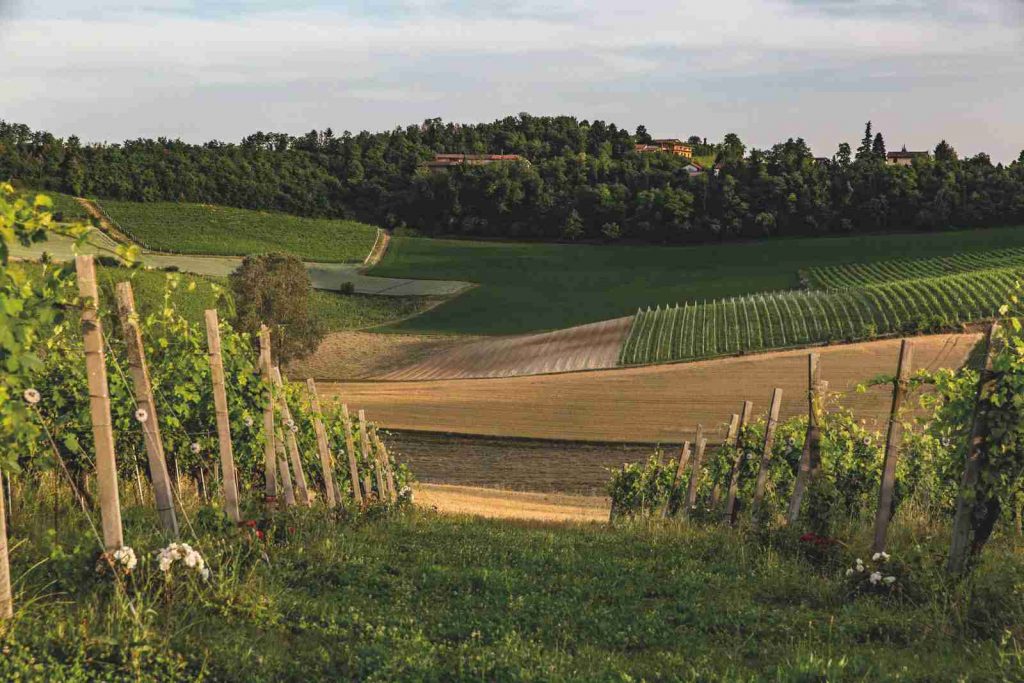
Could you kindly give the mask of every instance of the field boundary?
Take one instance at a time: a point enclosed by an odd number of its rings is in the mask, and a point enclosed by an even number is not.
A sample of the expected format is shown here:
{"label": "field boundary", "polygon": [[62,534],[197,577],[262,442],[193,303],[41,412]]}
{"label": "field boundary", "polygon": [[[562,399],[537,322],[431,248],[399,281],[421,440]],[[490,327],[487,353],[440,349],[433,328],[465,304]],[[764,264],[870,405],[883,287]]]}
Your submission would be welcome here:
{"label": "field boundary", "polygon": [[364,270],[372,267],[380,262],[387,252],[390,245],[390,233],[382,228],[378,227],[375,241],[363,263]]}

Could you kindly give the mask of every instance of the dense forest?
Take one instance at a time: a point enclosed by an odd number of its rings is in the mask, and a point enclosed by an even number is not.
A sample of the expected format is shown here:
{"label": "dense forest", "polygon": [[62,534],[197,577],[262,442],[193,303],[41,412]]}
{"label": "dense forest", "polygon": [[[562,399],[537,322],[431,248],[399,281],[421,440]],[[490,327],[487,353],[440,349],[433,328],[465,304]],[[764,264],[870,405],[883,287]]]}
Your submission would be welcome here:
{"label": "dense forest", "polygon": [[[791,139],[767,149],[748,149],[734,133],[716,144],[691,136],[698,157],[715,162],[704,173],[689,175],[686,159],[665,153],[636,153],[633,144],[651,139],[642,126],[633,133],[606,122],[522,114],[490,123],[462,125],[435,120],[385,132],[335,135],[330,129],[301,136],[259,132],[235,144],[213,141],[200,145],[165,139],[137,139],[118,144],[84,144],[75,136],[65,139],[0,120],[0,179],[10,178],[27,187],[114,199],[190,201],[318,216],[349,217],[424,234],[529,239],[623,241],[681,243],[749,237],[920,230],[1024,223],[1024,153],[1011,165],[993,165],[986,154],[962,159],[945,141],[908,167],[886,165],[884,137],[868,128],[856,150],[844,142],[830,159],[815,159],[803,139]],[[519,154],[525,160],[431,171],[421,164],[439,152]]]}

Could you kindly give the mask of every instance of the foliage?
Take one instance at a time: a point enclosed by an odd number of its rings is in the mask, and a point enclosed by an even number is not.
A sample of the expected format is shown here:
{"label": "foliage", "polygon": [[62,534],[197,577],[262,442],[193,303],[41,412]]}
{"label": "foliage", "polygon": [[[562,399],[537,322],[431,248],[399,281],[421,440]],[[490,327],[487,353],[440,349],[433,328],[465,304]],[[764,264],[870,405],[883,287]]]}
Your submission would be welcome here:
{"label": "foliage", "polygon": [[[522,114],[487,123],[464,125],[434,119],[381,133],[336,134],[329,129],[300,136],[258,132],[233,145],[217,141],[195,146],[178,140],[137,139],[118,144],[83,144],[75,137],[60,139],[20,124],[0,123],[0,177],[17,177],[36,187],[138,202],[185,201],[326,217],[350,217],[390,227],[412,226],[425,234],[538,239],[605,239],[601,231],[612,222],[619,226],[619,240],[679,243],[768,236],[814,235],[972,227],[1024,222],[1024,164],[993,165],[986,154],[961,159],[945,147],[907,167],[886,165],[874,136],[852,159],[846,143],[828,163],[817,163],[803,138],[790,139],[765,150],[749,149],[734,133],[711,145],[699,139],[695,151],[719,162],[718,172],[690,176],[685,169],[690,160],[668,154],[639,154],[633,147],[639,138],[612,123]],[[433,173],[420,165],[438,152],[519,153],[526,161],[457,167]]]}
{"label": "foliage", "polygon": [[649,516],[657,512],[667,510],[673,514],[679,510],[688,480],[677,482],[673,489],[674,475],[678,465],[678,460],[670,460],[666,463],[662,463],[662,455],[659,451],[649,457],[647,461],[624,464],[620,470],[612,470],[612,475],[607,486],[607,491],[612,503],[613,517],[626,516],[630,517]]}
{"label": "foliage", "polygon": [[282,365],[293,359],[303,357],[314,351],[324,336],[322,321],[310,310],[312,287],[308,272],[298,257],[277,253],[245,257],[239,267],[230,277],[230,285],[235,297],[236,311],[235,324],[243,331],[256,336],[262,324],[266,324],[271,330],[271,348],[276,362]]}
{"label": "foliage", "polygon": [[244,255],[280,251],[311,261],[330,262],[362,263],[373,246],[378,231],[375,227],[351,220],[303,218],[286,214],[209,205],[172,202],[143,203],[105,200],[101,203],[105,212],[134,240],[146,248],[161,251],[190,254]]}

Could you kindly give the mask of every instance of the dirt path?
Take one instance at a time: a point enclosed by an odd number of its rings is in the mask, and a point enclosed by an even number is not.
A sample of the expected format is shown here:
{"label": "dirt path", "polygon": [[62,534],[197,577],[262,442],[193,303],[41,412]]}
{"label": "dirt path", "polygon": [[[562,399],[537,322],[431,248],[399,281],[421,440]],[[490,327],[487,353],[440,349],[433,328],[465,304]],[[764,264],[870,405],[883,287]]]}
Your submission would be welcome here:
{"label": "dirt path", "polygon": [[[807,349],[682,364],[525,377],[404,382],[323,382],[321,392],[347,402],[351,408],[364,408],[372,420],[392,429],[607,442],[675,443],[692,437],[698,423],[714,431],[739,409],[744,399],[754,400],[757,415],[765,410],[773,387],[783,388],[782,417],[804,413],[805,407]],[[856,393],[857,384],[895,370],[899,339],[819,348],[822,378],[830,382],[830,389],[839,393],[842,404],[869,421],[883,421],[891,398],[884,386]],[[914,337],[915,368],[955,367],[961,365],[980,335],[976,333]]]}
{"label": "dirt path", "polygon": [[390,244],[391,234],[384,229],[378,228],[376,238],[373,246],[363,263],[363,268],[368,268],[378,264],[386,253]]}
{"label": "dirt path", "polygon": [[455,345],[444,351],[410,363],[406,366],[378,376],[388,380],[419,380],[504,377],[611,368],[617,364],[619,353],[633,320],[631,316],[547,333],[485,339],[470,343]]}
{"label": "dirt path", "polygon": [[609,501],[605,498],[559,494],[514,492],[473,487],[428,484],[416,484],[414,488],[414,504],[450,514],[463,514],[493,518],[501,518],[551,522],[604,522],[608,520]]}

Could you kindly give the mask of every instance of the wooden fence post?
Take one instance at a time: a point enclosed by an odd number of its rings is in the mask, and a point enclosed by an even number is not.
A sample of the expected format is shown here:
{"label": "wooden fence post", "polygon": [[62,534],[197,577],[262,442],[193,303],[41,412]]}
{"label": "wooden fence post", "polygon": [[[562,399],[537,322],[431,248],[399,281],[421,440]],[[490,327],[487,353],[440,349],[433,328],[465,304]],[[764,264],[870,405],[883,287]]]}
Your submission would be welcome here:
{"label": "wooden fence post", "polygon": [[691,473],[688,488],[686,502],[686,514],[689,515],[695,510],[697,498],[699,482],[703,458],[706,446],[706,440],[703,436],[703,426],[698,423],[695,439],[696,448],[691,465]]}
{"label": "wooden fence post", "polygon": [[873,552],[884,552],[894,493],[896,468],[903,435],[903,425],[899,414],[906,397],[911,370],[912,358],[912,348],[908,340],[903,339],[901,343],[896,377],[894,384],[886,441],[883,471],[876,514],[873,547]]}
{"label": "wooden fence post", "polygon": [[358,413],[361,447],[364,458],[373,462],[375,482],[376,483],[378,499],[382,502],[385,498],[386,492],[380,460],[373,455],[367,432],[367,423],[364,410],[359,410]]}
{"label": "wooden fence post", "polygon": [[992,358],[994,351],[994,341],[998,328],[998,323],[993,323],[986,336],[984,362],[976,390],[973,423],[961,483],[953,525],[951,544],[947,561],[947,571],[954,574],[960,574],[965,571],[972,552],[973,519],[976,512],[976,507],[984,503],[975,497],[981,472],[983,451],[988,429],[982,404],[987,398],[988,385],[992,382]]}
{"label": "wooden fence post", "polygon": [[[671,489],[672,495],[676,492],[691,457],[691,445],[689,441],[684,441],[680,451],[679,460],[674,475]],[[686,502],[680,494],[678,505],[675,513],[677,516],[684,506]],[[665,506],[665,516],[669,516],[669,505]]]}
{"label": "wooden fence post", "polygon": [[[740,416],[739,414],[732,414],[729,425],[726,437],[724,441],[724,446],[734,446],[738,431]],[[709,505],[710,509],[715,509],[720,501],[721,489],[721,483],[716,476],[711,493],[711,497]]]}
{"label": "wooden fence post", "polygon": [[358,463],[356,458],[354,441],[351,420],[347,405],[342,403],[342,413],[343,427],[345,435],[346,451],[350,477],[354,500],[359,506],[363,506],[363,497],[361,493],[361,483],[359,478]]}
{"label": "wooden fence post", "polygon": [[334,480],[332,456],[322,418],[322,412],[314,380],[307,377],[307,390],[310,397],[314,429],[323,471],[326,500],[328,508],[334,508],[338,501]]}
{"label": "wooden fence post", "polygon": [[104,546],[109,553],[124,546],[114,444],[101,321],[98,316],[98,293],[93,256],[80,254],[76,258],[76,269],[79,292],[82,301],[81,325],[83,334],[90,403],[90,408],[101,513]]}
{"label": "wooden fence post", "polygon": [[0,620],[8,620],[13,618],[13,601],[10,576],[6,513],[3,491],[3,478],[2,471],[0,471]]}
{"label": "wooden fence post", "polygon": [[820,366],[820,355],[812,352],[808,357],[808,426],[805,435],[805,441],[787,514],[788,523],[795,523],[798,517],[811,468],[810,438],[812,427],[816,422],[816,411],[815,404],[817,399],[816,392],[818,387]]}
{"label": "wooden fence post", "polygon": [[265,501],[268,507],[276,506],[277,499],[277,459],[275,442],[274,413],[274,384],[272,380],[271,363],[271,341],[270,332],[266,325],[261,325],[259,334],[260,344],[259,362],[261,373],[270,393],[264,411],[264,428],[265,442],[264,446],[265,466]]}
{"label": "wooden fence post", "polygon": [[275,365],[272,370],[275,386],[280,390],[279,397],[279,405],[284,424],[285,438],[294,474],[294,483],[297,502],[307,507],[311,504],[308,493],[308,489],[295,434],[297,430],[297,425],[294,421],[287,401],[283,379],[279,367]]}
{"label": "wooden fence post", "polygon": [[397,502],[398,495],[396,489],[393,471],[390,460],[390,456],[383,442],[380,438],[378,433],[376,427],[371,427],[370,433],[373,444],[377,452],[378,456],[383,462],[385,483],[387,487],[389,497],[392,503]]}
{"label": "wooden fence post", "polygon": [[291,507],[296,505],[296,501],[287,459],[285,452],[284,440],[279,428],[276,432],[274,441],[276,454],[277,466],[281,480],[285,503],[285,507]]}
{"label": "wooden fence post", "polygon": [[171,536],[177,538],[179,531],[159,425],[159,421],[152,390],[131,283],[126,281],[116,284],[117,308],[127,348],[128,361],[138,408],[145,413],[141,424],[158,514],[162,529]]}
{"label": "wooden fence post", "polygon": [[778,423],[781,406],[782,394],[782,388],[774,388],[766,426],[762,454],[755,486],[755,490],[752,505],[752,514],[756,515],[763,501],[769,471],[775,432]]}
{"label": "wooden fence post", "polygon": [[[724,514],[724,520],[734,523],[739,482],[747,453],[743,447],[738,447],[732,465],[730,473],[730,481]],[[744,401],[739,422],[736,439],[737,446],[740,446],[740,438],[744,435],[744,431],[751,420],[753,408],[753,401]]]}
{"label": "wooden fence post", "polygon": [[223,476],[222,485],[226,511],[230,520],[236,524],[241,521],[238,497],[238,491],[235,473],[231,432],[220,338],[218,313],[215,309],[209,309],[204,312],[212,380],[219,447],[221,471]]}

